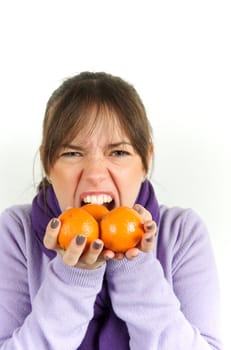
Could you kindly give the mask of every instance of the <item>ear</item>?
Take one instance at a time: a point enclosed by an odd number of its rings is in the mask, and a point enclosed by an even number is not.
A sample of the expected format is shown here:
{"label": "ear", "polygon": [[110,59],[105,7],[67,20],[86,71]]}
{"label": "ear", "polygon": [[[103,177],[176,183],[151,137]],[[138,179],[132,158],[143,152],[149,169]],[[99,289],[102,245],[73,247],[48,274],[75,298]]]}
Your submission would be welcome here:
{"label": "ear", "polygon": [[43,159],[44,155],[44,148],[42,144],[39,149],[40,159],[43,163],[43,161],[44,157]]}
{"label": "ear", "polygon": [[39,148],[40,159],[42,164],[42,167],[43,177],[46,178],[47,182],[50,183],[51,183],[51,181],[49,177],[48,176],[49,174],[45,171],[44,166],[44,147],[42,144]]}
{"label": "ear", "polygon": [[148,169],[147,173],[145,175],[146,177],[148,173],[150,173],[149,169],[153,168],[152,167],[152,164],[154,152],[154,145],[151,143],[149,146],[147,157],[147,161]]}
{"label": "ear", "polygon": [[151,142],[149,145],[149,148],[147,154],[147,170],[145,169],[143,169],[143,174],[145,180],[152,172],[153,160],[154,150],[154,146]]}
{"label": "ear", "polygon": [[151,143],[149,146],[148,154],[148,158],[147,161],[148,167],[150,167],[154,154],[154,145]]}

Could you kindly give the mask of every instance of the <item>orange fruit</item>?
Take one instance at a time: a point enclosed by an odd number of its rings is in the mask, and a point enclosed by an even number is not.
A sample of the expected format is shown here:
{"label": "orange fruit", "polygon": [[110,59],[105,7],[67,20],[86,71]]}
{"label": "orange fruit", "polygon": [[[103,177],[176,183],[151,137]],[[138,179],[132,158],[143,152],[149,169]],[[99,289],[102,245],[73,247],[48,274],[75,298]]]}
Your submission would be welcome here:
{"label": "orange fruit", "polygon": [[97,222],[92,215],[85,210],[81,208],[71,208],[60,214],[59,218],[61,222],[61,226],[58,237],[58,243],[63,249],[67,249],[71,241],[76,235],[81,234],[85,235],[87,238],[87,242],[85,247],[85,251],[91,242],[99,237],[99,227]]}
{"label": "orange fruit", "polygon": [[103,241],[106,248],[111,250],[115,252],[124,252],[131,248],[135,247],[140,241],[144,232],[142,222],[140,217],[138,213],[133,209],[128,207],[123,206],[114,209],[110,211],[102,219],[100,223],[101,233],[101,237],[100,237]]}
{"label": "orange fruit", "polygon": [[90,203],[80,207],[90,213],[98,222],[102,219],[104,215],[108,213],[109,211],[104,205],[96,204],[92,204]]}

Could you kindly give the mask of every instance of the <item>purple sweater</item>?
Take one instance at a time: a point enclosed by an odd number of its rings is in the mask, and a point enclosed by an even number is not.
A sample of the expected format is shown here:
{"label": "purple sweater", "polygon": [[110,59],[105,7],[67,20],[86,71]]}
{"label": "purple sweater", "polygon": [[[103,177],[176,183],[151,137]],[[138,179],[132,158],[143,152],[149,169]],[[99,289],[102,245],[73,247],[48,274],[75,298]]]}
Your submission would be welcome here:
{"label": "purple sweater", "polygon": [[112,344],[107,349],[128,350],[202,350],[221,349],[219,330],[219,293],[217,273],[213,254],[206,228],[200,218],[191,210],[185,210],[160,206],[160,223],[155,250],[151,253],[142,253],[134,260],[109,261],[102,267],[96,270],[86,270],[65,266],[58,255],[51,259],[43,252],[31,229],[31,205],[11,207],[2,213],[0,220],[0,350],[31,350],[35,349],[66,350],[84,349],[91,350],[104,349],[105,342]]}

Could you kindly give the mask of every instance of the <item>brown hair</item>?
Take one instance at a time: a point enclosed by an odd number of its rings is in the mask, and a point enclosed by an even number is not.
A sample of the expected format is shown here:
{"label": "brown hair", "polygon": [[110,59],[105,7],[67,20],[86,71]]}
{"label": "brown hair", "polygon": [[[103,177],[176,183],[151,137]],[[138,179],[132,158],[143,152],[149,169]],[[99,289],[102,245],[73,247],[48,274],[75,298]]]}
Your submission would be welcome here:
{"label": "brown hair", "polygon": [[[76,135],[83,127],[86,123],[89,110],[95,105],[99,112],[103,108],[115,112],[119,123],[127,135],[136,151],[140,156],[145,170],[148,171],[148,157],[150,146],[152,143],[152,133],[150,124],[148,120],[144,106],[136,90],[132,85],[118,77],[104,72],[83,72],[65,80],[53,93],[47,103],[43,125],[42,150],[42,162],[44,170],[48,174],[50,169],[56,160],[58,151],[61,145],[73,140]],[[45,177],[41,183],[45,184]]]}

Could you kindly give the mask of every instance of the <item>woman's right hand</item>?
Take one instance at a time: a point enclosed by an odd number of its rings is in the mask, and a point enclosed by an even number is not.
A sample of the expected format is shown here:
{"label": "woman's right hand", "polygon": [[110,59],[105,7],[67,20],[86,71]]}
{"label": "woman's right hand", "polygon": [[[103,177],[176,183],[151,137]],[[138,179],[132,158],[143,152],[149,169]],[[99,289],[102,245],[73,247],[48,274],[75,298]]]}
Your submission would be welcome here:
{"label": "woman's right hand", "polygon": [[60,247],[57,240],[59,232],[60,227],[60,223],[59,219],[55,218],[48,223],[43,241],[46,248],[53,250],[60,254],[62,257],[63,261],[66,265],[83,268],[84,269],[95,269],[101,267],[105,262],[105,258],[101,254],[104,244],[102,240],[98,239],[94,240],[90,245],[88,251],[84,252],[85,245],[87,240],[85,235],[80,234],[75,236],[72,240],[67,250],[65,250]]}

